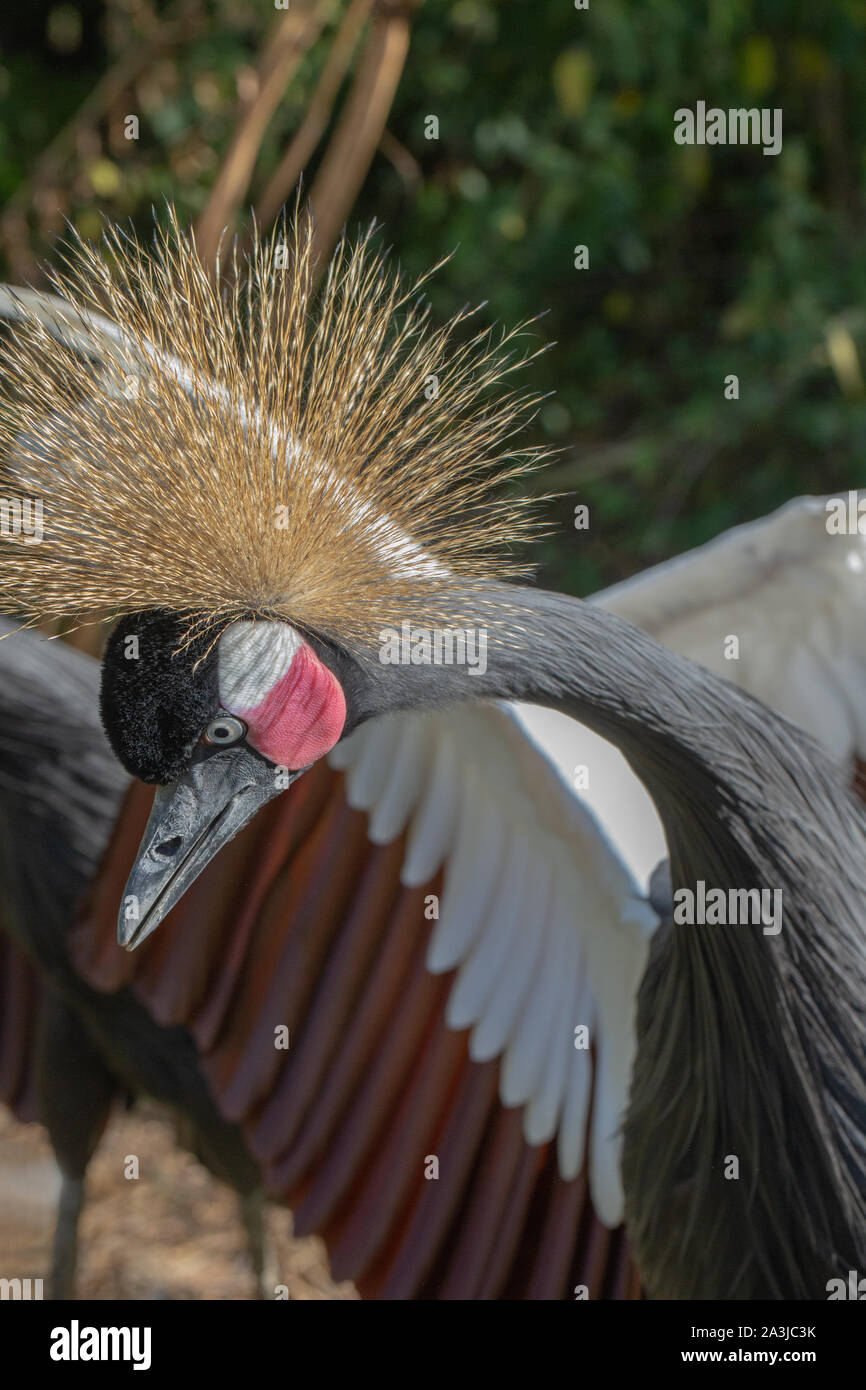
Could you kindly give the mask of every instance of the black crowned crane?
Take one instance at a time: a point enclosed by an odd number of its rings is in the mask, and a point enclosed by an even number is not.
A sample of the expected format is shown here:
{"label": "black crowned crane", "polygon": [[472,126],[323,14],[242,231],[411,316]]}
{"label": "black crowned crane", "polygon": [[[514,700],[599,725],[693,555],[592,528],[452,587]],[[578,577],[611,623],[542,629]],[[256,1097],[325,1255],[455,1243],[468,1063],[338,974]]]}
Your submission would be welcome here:
{"label": "black crowned crane", "polygon": [[[264,805],[338,744],[344,758],[357,729],[375,840],[412,825],[403,878],[424,884],[459,834],[431,950],[433,969],[459,965],[450,1021],[472,1024],[475,1055],[503,1058],[500,1087],[507,1105],[523,1105],[530,1144],[556,1133],[561,1181],[582,1168],[588,1115],[588,1177],[599,1215],[613,1223],[623,1207],[645,1285],[654,1295],[825,1297],[828,1280],[864,1263],[864,819],[833,763],[804,735],[739,690],[675,655],[605,608],[493,579],[487,546],[519,528],[514,508],[504,503],[484,530],[476,466],[491,467],[511,432],[520,401],[485,397],[505,369],[485,342],[449,347],[412,312],[398,320],[402,290],[363,245],[330,273],[318,315],[310,321],[306,246],[296,239],[291,276],[278,272],[272,246],[257,249],[249,298],[220,299],[182,236],[147,255],[118,241],[119,284],[85,251],[64,293],[77,308],[42,312],[27,305],[5,365],[18,389],[10,430],[27,417],[11,488],[45,502],[42,543],[17,545],[0,578],[5,607],[35,618],[109,608],[123,613],[103,660],[102,710],[108,737],[126,768],[159,789],[119,912],[122,943],[142,943],[219,849]],[[349,1115],[378,1227],[344,1207],[348,1160],[337,1146],[309,1179],[353,1076],[315,995],[315,965],[338,992],[344,1022],[357,992],[361,928],[334,936],[351,891],[373,892],[337,818],[324,816],[333,899],[323,921],[305,922],[285,955],[265,889],[287,847],[265,839],[252,903],[204,991],[187,979],[162,1010],[188,1014],[225,1112],[243,1121],[272,1191],[301,1184],[310,1225],[333,1220],[380,1292],[401,1292],[474,1245],[475,1272],[449,1266],[448,1289],[502,1287],[513,1252],[549,1231],[556,1203],[536,1204],[531,1172],[521,1171],[518,1221],[490,1231],[523,1161],[467,1142],[467,1122],[487,1118],[417,989],[400,1002],[422,1007],[415,1031],[401,1008],[399,1040],[419,1057],[398,1110],[404,1144],[369,1153],[382,1113]],[[665,830],[674,889],[781,894],[780,919],[665,928],[590,818],[496,704],[462,705],[506,698],[557,709],[617,746],[654,800]],[[303,1002],[310,1022],[294,1058],[297,1092],[278,1096],[238,1049],[238,1031],[259,1041]],[[444,629],[486,635],[484,663],[431,664],[431,642]],[[463,787],[436,734],[453,726],[475,745],[489,785],[470,769]],[[255,1018],[232,1014],[240,958],[259,986]],[[548,801],[509,824],[519,787],[538,777]],[[480,1184],[471,1232],[449,1227],[467,1183]],[[324,1078],[331,1113],[297,1138]],[[407,664],[382,659],[409,624]],[[177,952],[194,961],[197,944],[188,913]],[[94,319],[98,290],[108,294],[115,326]],[[303,782],[284,802],[315,818]],[[408,1093],[426,1085],[427,1120],[419,1122]],[[434,371],[440,392],[418,405],[418,389]],[[114,884],[122,848],[114,847],[101,884]],[[423,1181],[430,1156],[443,1160],[441,1183]],[[171,972],[152,955],[143,975]],[[583,1028],[593,1051],[574,1059]]]}

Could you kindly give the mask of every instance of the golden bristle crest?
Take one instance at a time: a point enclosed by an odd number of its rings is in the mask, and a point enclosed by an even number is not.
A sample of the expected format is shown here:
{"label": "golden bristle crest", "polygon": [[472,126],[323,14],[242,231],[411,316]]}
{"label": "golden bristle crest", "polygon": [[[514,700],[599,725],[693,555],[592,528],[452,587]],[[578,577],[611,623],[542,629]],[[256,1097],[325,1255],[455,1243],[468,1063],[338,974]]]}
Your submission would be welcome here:
{"label": "golden bristle crest", "polygon": [[490,330],[462,340],[465,312],[434,328],[418,282],[408,287],[367,235],[353,244],[344,238],[316,292],[310,220],[300,214],[254,244],[242,266],[233,252],[228,290],[200,262],[193,238],[170,211],[150,250],[115,227],[106,231],[102,253],[76,240],[64,269],[51,277],[72,329],[58,337],[28,300],[0,348],[1,496],[42,503],[42,539],[0,537],[0,609],[34,620],[168,608],[206,625],[254,615],[282,618],[340,641],[369,641],[385,622],[459,623],[453,595],[520,572],[507,552],[538,532],[531,503],[508,495],[509,484],[544,454],[539,448],[516,448],[514,437],[539,401],[505,380],[532,357],[516,350],[525,325],[495,338]]}

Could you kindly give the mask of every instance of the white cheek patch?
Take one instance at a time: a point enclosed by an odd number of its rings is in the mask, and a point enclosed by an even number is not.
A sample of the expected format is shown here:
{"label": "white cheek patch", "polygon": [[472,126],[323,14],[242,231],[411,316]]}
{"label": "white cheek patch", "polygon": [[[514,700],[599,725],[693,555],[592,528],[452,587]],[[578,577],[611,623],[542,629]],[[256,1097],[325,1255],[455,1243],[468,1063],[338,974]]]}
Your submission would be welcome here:
{"label": "white cheek patch", "polygon": [[236,622],[222,634],[219,644],[219,687],[221,703],[229,711],[248,710],[260,705],[289,669],[303,643],[301,637],[286,623],[262,620]]}

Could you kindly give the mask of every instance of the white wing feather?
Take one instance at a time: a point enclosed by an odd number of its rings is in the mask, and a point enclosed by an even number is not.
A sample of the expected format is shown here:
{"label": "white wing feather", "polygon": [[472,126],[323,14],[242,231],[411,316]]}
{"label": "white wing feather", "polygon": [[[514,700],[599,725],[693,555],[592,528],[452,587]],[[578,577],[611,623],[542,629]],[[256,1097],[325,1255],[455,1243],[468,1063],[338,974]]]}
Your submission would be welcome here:
{"label": "white wing feather", "polygon": [[[436,712],[392,714],[362,726],[331,754],[331,762],[346,772],[350,804],[369,812],[371,838],[380,844],[408,831],[402,881],[417,886],[445,869],[439,916],[431,933],[427,966],[434,972],[457,969],[445,1014],[450,1028],[470,1028],[469,1053],[477,1060],[502,1058],[500,1093],[504,1105],[524,1105],[524,1135],[530,1144],[548,1143],[558,1135],[562,1175],[573,1178],[584,1164],[592,1053],[574,1042],[579,1024],[601,1060],[589,1143],[597,1212],[613,1225],[621,1218],[620,1132],[633,1056],[636,989],[644,970],[649,938],[658,921],[633,873],[613,848],[603,828],[571,788],[575,764],[590,765],[590,787],[614,775],[620,788],[647,798],[617,752],[574,722],[541,709],[495,703]],[[665,853],[664,842],[654,816],[655,862]],[[613,831],[616,791],[608,791],[609,822]]]}
{"label": "white wing feather", "polygon": [[[828,534],[826,498],[802,497],[792,501],[765,518],[734,528],[713,541],[598,594],[591,600],[652,633],[659,641],[745,689],[822,741],[830,754],[849,767],[855,754],[866,754],[866,535]],[[726,645],[731,636],[739,638],[739,659],[726,658]]]}

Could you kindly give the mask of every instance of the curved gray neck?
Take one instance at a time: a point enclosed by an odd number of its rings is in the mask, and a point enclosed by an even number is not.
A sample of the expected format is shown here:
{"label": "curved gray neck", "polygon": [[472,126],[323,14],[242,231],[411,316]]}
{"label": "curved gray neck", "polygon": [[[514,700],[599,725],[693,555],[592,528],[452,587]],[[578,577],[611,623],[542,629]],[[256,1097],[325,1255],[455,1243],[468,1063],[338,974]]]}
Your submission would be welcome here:
{"label": "curved gray neck", "polygon": [[748,776],[748,763],[786,761],[836,779],[836,773],[807,737],[740,690],[667,649],[635,626],[603,609],[558,593],[501,585],[463,602],[474,603],[479,614],[478,631],[486,634],[486,666],[426,664],[373,665],[356,702],[361,717],[397,708],[436,707],[468,699],[506,698],[554,707],[582,722],[618,746],[663,809],[671,793],[693,799],[705,777],[717,783],[720,770],[730,761]]}
{"label": "curved gray neck", "polygon": [[[488,629],[486,670],[444,665],[367,665],[348,702],[355,719],[399,708],[437,707],[466,699],[507,698],[554,707],[589,726],[620,749],[653,798],[667,833],[673,888],[694,888],[699,879],[716,888],[782,890],[787,924],[805,932],[816,911],[837,921],[835,930],[860,931],[860,901],[866,901],[866,826],[862,807],[849,795],[841,773],[808,736],[744,692],[670,651],[630,623],[594,605],[546,591],[501,585],[486,589],[474,602]],[[850,894],[852,865],[864,891]]]}

